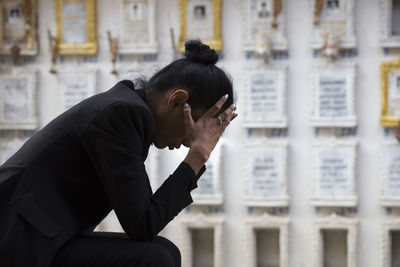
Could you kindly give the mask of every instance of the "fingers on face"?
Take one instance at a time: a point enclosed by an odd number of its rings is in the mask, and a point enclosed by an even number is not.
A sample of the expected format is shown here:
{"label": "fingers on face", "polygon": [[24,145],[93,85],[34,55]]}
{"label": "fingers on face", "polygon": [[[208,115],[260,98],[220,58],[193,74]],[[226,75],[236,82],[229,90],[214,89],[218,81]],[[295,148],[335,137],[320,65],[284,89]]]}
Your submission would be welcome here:
{"label": "fingers on face", "polygon": [[210,117],[214,117],[221,109],[224,104],[227,100],[228,98],[228,94],[227,94],[222,97],[206,112]]}
{"label": "fingers on face", "polygon": [[194,125],[194,123],[193,119],[191,115],[191,109],[189,105],[187,104],[185,104],[184,107],[184,122],[186,127],[189,127]]}

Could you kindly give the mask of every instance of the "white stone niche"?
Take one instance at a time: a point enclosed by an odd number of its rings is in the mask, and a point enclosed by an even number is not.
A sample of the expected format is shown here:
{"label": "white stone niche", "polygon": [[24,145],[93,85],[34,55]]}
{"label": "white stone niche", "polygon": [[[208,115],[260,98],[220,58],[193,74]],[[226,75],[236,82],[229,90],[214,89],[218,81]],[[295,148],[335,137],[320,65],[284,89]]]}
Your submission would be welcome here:
{"label": "white stone niche", "polygon": [[338,266],[355,267],[357,266],[357,246],[358,224],[358,219],[350,218],[339,216],[335,213],[326,217],[316,219],[314,224],[313,245],[312,267]]}
{"label": "white stone niche", "polygon": [[265,138],[260,138],[258,139],[250,140],[245,146],[245,150],[243,155],[244,167],[244,199],[247,206],[254,207],[285,207],[289,205],[287,174],[287,158],[288,142],[285,140],[268,140]]}
{"label": "white stone niche", "polygon": [[393,48],[400,47],[400,2],[396,0],[380,0],[380,45],[385,48]]}
{"label": "white stone niche", "polygon": [[355,176],[356,156],[356,149],[358,141],[354,139],[348,140],[342,140],[331,138],[324,140],[316,141],[313,145],[310,158],[311,164],[311,173],[312,193],[311,204],[320,207],[326,206],[331,207],[353,207],[357,205],[357,197],[355,184],[356,174]]}
{"label": "white stone niche", "polygon": [[[356,40],[354,20],[354,0],[310,0],[311,9],[309,13],[311,17],[312,28],[311,49],[320,49],[323,47],[327,37],[331,35],[338,39],[339,43],[339,48],[344,49],[356,48]],[[322,8],[318,11],[319,3],[316,2],[322,2]],[[317,16],[313,15],[317,13]]]}
{"label": "white stone niche", "polygon": [[244,74],[245,101],[244,102],[245,110],[244,114],[243,125],[248,128],[283,128],[287,127],[286,95],[287,79],[287,66],[283,65],[277,66],[252,65],[254,66],[248,66]]}
{"label": "white stone niche", "polygon": [[38,71],[34,69],[18,67],[14,68],[7,68],[1,69],[0,80],[0,130],[35,130],[39,127],[38,108],[37,98],[38,78]]}
{"label": "white stone niche", "polygon": [[244,24],[243,39],[243,50],[246,52],[256,52],[261,48],[268,49],[274,51],[281,51],[288,50],[288,44],[286,34],[286,0],[242,0],[242,15]]}
{"label": "white stone niche", "polygon": [[63,112],[87,98],[92,96],[97,93],[97,76],[98,72],[95,68],[71,67],[63,68],[57,71],[58,93],[58,108],[59,114]]}
{"label": "white stone niche", "polygon": [[181,229],[182,233],[181,238],[182,266],[188,267],[205,266],[222,267],[223,265],[222,261],[223,239],[223,231],[224,217],[215,215],[206,215],[203,213],[199,213],[194,215],[185,215],[181,220]]}
{"label": "white stone niche", "polygon": [[400,253],[399,255],[400,247],[400,218],[391,218],[383,222],[382,229],[382,267],[389,267],[400,266]]}
{"label": "white stone niche", "polygon": [[355,107],[356,67],[355,63],[341,63],[339,64],[325,63],[314,64],[310,77],[311,93],[311,125],[314,127],[354,127],[357,125],[357,121]]}
{"label": "white stone niche", "polygon": [[386,141],[382,144],[380,154],[380,165],[381,187],[381,205],[388,207],[400,207],[400,146],[398,142],[394,139],[389,141]]}
{"label": "white stone niche", "polygon": [[274,216],[265,213],[261,216],[255,216],[246,220],[246,240],[245,245],[246,265],[247,267],[270,266],[289,267],[289,230],[290,220],[284,217]]}
{"label": "white stone niche", "polygon": [[119,28],[118,53],[125,54],[154,54],[158,52],[157,31],[156,27],[158,18],[156,12],[157,0],[119,0],[120,12],[118,27]]}

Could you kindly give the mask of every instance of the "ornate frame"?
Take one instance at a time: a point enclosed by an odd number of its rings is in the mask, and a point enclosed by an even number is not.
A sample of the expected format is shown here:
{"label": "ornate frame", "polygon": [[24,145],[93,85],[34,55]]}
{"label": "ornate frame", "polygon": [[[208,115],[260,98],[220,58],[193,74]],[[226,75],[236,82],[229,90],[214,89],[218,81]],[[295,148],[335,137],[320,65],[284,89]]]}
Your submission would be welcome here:
{"label": "ornate frame", "polygon": [[[207,0],[211,2],[213,11],[213,22],[214,36],[213,40],[201,40],[201,41],[217,51],[221,51],[223,47],[222,34],[222,27],[221,23],[222,19],[222,0]],[[187,6],[189,2],[195,0],[179,0],[179,5],[180,27],[180,34],[178,47],[178,51],[184,52],[184,42],[188,39],[187,26]]]}
{"label": "ornate frame", "polygon": [[393,230],[400,231],[400,218],[389,218],[391,219],[386,219],[382,224],[382,267],[389,267],[393,266],[391,262],[391,249],[392,239],[389,232]]}
{"label": "ornate frame", "polygon": [[[312,49],[321,49],[324,44],[323,35],[330,34],[320,29],[320,25],[321,21],[319,17],[323,9],[323,4],[325,0],[310,0],[310,20],[312,23],[312,38],[311,45]],[[346,6],[344,22],[346,26],[346,38],[340,38],[339,46],[340,48],[349,49],[356,47],[356,40],[354,20],[355,8],[354,0],[339,0],[342,1],[346,1],[347,5]],[[341,22],[341,20],[337,20],[337,24]]]}
{"label": "ornate frame", "polygon": [[388,62],[382,62],[380,65],[380,74],[382,94],[381,95],[381,111],[380,122],[382,126],[387,127],[397,127],[400,120],[400,117],[396,117],[388,115],[389,93],[389,76],[395,71],[399,71],[399,76],[395,76],[400,78],[400,59]]}
{"label": "ornate frame", "polygon": [[[57,72],[58,88],[58,97],[59,105],[60,112],[63,112],[86,98],[90,97],[97,93],[97,69],[77,68],[69,68],[62,70],[62,69]],[[64,93],[64,86],[62,85],[63,75],[67,76],[71,75],[75,75],[82,76],[82,78],[86,78],[89,83],[89,85],[87,93],[87,97],[81,99],[70,107],[65,107],[66,103],[63,101],[65,100]],[[81,79],[66,79],[69,81],[81,81]]]}
{"label": "ornate frame", "polygon": [[256,242],[256,237],[255,230],[262,229],[279,229],[279,242],[280,254],[279,267],[289,267],[289,240],[290,232],[289,234],[290,219],[288,218],[276,216],[272,216],[265,212],[263,215],[255,217],[248,218],[246,221],[246,241],[244,244],[246,267],[257,267]]}
{"label": "ornate frame", "polygon": [[[321,141],[317,141],[313,144],[313,148],[311,154],[310,160],[311,164],[311,175],[312,191],[311,204],[318,207],[322,206],[335,207],[352,207],[357,205],[358,200],[356,192],[356,149],[358,140],[354,139],[350,140],[341,140],[333,138],[324,140]],[[348,154],[348,170],[350,177],[348,177],[348,184],[350,188],[348,189],[350,192],[348,196],[320,196],[318,192],[319,171],[318,160],[320,156],[318,152],[322,149],[328,149],[336,152],[342,149],[346,149]]]}
{"label": "ornate frame", "polygon": [[400,35],[398,36],[393,37],[390,33],[392,28],[391,22],[392,18],[392,0],[380,0],[380,43],[382,47],[387,48],[400,47]]}
{"label": "ornate frame", "polygon": [[383,206],[390,207],[400,207],[400,194],[397,196],[389,196],[386,194],[387,188],[388,169],[389,167],[390,161],[388,161],[389,154],[388,149],[395,149],[399,151],[399,156],[400,154],[400,146],[398,142],[394,139],[393,139],[389,141],[385,141],[381,146],[380,153],[380,167],[381,189],[380,187],[381,195],[381,202]]}
{"label": "ornate frame", "polygon": [[[21,44],[18,44],[20,49],[19,54],[24,55],[36,55],[38,52],[37,29],[38,19],[37,12],[38,0],[18,0],[24,7],[28,6],[23,15],[26,21],[25,23],[26,29],[25,35],[26,39],[25,43]],[[14,2],[17,0],[1,0],[0,3],[0,54],[4,55],[8,55],[12,54],[12,48],[14,44],[4,44],[4,32],[3,17],[3,5],[7,2]]]}
{"label": "ornate frame", "polygon": [[[12,68],[14,69],[3,70],[0,75],[0,129],[2,130],[6,129],[27,130],[36,130],[38,127],[38,113],[36,100],[37,92],[38,74],[36,70],[30,70],[19,68]],[[19,79],[23,78],[27,80],[27,100],[28,116],[23,120],[14,120],[12,119],[8,120],[4,118],[4,94],[4,83],[7,78]]]}
{"label": "ornate frame", "polygon": [[119,28],[119,32],[120,36],[118,44],[118,54],[154,54],[158,52],[158,47],[156,29],[156,22],[157,18],[156,13],[156,6],[157,0],[148,0],[144,1],[148,4],[148,29],[149,43],[134,43],[130,45],[124,45],[123,41],[124,31],[124,3],[144,2],[143,1],[133,0],[120,0],[120,13]]}
{"label": "ornate frame", "polygon": [[[288,143],[286,140],[278,140],[270,141],[265,138],[259,138],[261,139],[250,140],[245,146],[245,152],[243,153],[244,167],[244,176],[245,178],[243,186],[244,186],[244,199],[247,206],[256,207],[284,207],[289,206],[288,184],[287,171]],[[275,149],[275,153],[279,153],[280,157],[278,164],[278,168],[281,175],[279,179],[281,194],[280,196],[268,197],[251,196],[248,188],[251,184],[252,176],[252,171],[250,159],[252,154],[254,153],[254,149],[263,149],[266,151],[272,151]]]}
{"label": "ornate frame", "polygon": [[[287,69],[288,69],[286,65],[280,66],[265,67],[264,65],[252,68],[245,72],[244,77],[245,99],[244,103],[245,105],[244,121],[243,123],[245,127],[250,128],[283,128],[287,127],[288,123],[286,112],[287,73]],[[261,75],[269,74],[277,77],[277,84],[276,93],[278,100],[276,101],[279,105],[278,110],[279,116],[272,116],[264,113],[262,113],[266,115],[259,118],[255,118],[255,116],[250,114],[250,110],[252,106],[251,97],[252,96],[251,91],[251,77],[254,75]]]}
{"label": "ornate frame", "polygon": [[203,213],[197,213],[197,214],[188,216],[184,216],[181,220],[181,236],[182,266],[193,266],[192,261],[193,257],[192,240],[190,229],[203,229],[212,228],[214,231],[214,267],[223,267],[222,257],[223,259],[223,226],[225,221],[224,217],[213,215],[206,215]]}
{"label": "ornate frame", "polygon": [[[271,50],[288,50],[288,43],[286,35],[286,0],[266,0],[272,4],[274,8],[276,4],[278,8],[275,13],[273,7],[272,11],[273,10],[272,20],[265,22],[269,25],[267,26],[268,32],[268,39],[272,39],[271,42]],[[256,42],[251,36],[251,29],[252,25],[251,20],[251,7],[253,0],[242,0],[242,7],[244,11],[242,13],[244,23],[243,40],[243,50],[247,52],[256,52]]]}
{"label": "ornate frame", "polygon": [[[55,0],[55,7],[57,30],[57,46],[58,54],[63,55],[86,54],[96,54],[98,49],[97,34],[97,0]],[[86,35],[87,42],[82,44],[78,44],[64,43],[63,40],[62,12],[64,3],[78,3],[80,2],[86,4],[86,22],[87,30]]]}
{"label": "ornate frame", "polygon": [[[356,63],[342,63],[340,64],[315,64],[314,69],[310,75],[311,95],[311,125],[314,127],[353,127],[357,125],[357,122],[355,106],[356,73]],[[319,98],[319,83],[320,75],[324,73],[336,73],[340,73],[345,72],[346,78],[346,98],[348,114],[347,116],[335,117],[322,117],[319,113],[319,109],[320,105],[318,100]]]}
{"label": "ornate frame", "polygon": [[313,267],[323,267],[323,236],[321,232],[323,230],[347,230],[347,267],[357,267],[357,249],[358,223],[359,223],[358,219],[339,216],[335,213],[334,213],[329,216],[324,217],[315,219],[314,225],[313,246],[313,256],[312,254]]}
{"label": "ornate frame", "polygon": [[[221,137],[221,140],[217,144],[210,157],[206,164],[207,168],[211,162],[213,166],[213,171],[211,174],[213,178],[213,189],[215,190],[214,194],[200,194],[196,193],[200,186],[199,184],[202,178],[198,181],[198,188],[192,191],[191,195],[193,199],[195,205],[219,205],[223,204],[223,194],[221,186],[222,178],[222,157],[224,145],[224,141]],[[211,170],[207,169],[203,176]]]}

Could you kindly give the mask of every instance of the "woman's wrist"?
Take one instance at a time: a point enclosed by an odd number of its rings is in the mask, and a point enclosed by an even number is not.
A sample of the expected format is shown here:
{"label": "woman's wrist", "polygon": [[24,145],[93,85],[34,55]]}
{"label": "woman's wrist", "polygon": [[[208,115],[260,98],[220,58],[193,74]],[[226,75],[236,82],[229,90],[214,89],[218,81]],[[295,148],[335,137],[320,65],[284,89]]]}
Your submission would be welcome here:
{"label": "woman's wrist", "polygon": [[208,159],[209,155],[208,156],[206,152],[202,152],[201,149],[191,148],[190,149],[184,161],[185,162],[190,165],[197,175],[200,170],[204,165]]}

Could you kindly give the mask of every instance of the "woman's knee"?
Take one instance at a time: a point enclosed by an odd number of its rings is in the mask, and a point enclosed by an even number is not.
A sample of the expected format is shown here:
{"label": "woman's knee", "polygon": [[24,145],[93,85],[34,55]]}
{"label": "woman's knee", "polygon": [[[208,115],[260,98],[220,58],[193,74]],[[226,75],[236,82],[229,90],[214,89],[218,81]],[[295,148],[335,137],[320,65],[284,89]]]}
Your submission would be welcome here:
{"label": "woman's knee", "polygon": [[176,267],[180,267],[181,265],[181,254],[179,249],[174,243],[167,239],[163,237],[157,236],[154,241],[162,246],[169,252],[173,259],[175,264],[174,266]]}

